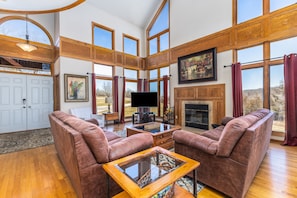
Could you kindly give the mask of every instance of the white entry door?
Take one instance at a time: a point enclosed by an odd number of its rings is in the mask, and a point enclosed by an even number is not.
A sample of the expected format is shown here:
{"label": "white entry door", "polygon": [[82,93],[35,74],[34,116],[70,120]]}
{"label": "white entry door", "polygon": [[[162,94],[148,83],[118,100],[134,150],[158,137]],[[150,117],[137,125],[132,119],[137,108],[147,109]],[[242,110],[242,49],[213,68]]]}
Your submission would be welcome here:
{"label": "white entry door", "polygon": [[18,131],[26,129],[26,107],[23,102],[23,99],[26,98],[26,75],[17,75],[0,73],[0,133],[2,133],[14,131]]}
{"label": "white entry door", "polygon": [[36,76],[27,76],[27,96],[26,100],[27,114],[27,130],[42,128],[46,128],[50,126],[49,121],[48,114],[52,112],[53,110],[53,81],[52,77]]}
{"label": "white entry door", "polygon": [[18,131],[36,129],[41,128],[45,128],[49,127],[48,114],[53,111],[53,81],[52,77],[38,76],[22,75],[14,74],[0,73],[0,133],[4,133]]}

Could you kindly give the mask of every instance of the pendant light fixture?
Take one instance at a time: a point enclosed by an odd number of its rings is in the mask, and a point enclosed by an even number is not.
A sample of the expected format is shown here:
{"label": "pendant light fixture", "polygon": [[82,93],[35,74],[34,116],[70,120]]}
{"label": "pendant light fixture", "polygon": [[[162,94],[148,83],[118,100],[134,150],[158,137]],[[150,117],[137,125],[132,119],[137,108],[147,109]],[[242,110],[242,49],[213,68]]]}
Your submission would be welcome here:
{"label": "pendant light fixture", "polygon": [[25,34],[26,38],[26,42],[24,43],[17,43],[16,45],[22,49],[23,50],[27,52],[31,52],[32,51],[37,50],[37,47],[29,43],[29,39],[28,28],[28,17],[26,13],[26,36]]}

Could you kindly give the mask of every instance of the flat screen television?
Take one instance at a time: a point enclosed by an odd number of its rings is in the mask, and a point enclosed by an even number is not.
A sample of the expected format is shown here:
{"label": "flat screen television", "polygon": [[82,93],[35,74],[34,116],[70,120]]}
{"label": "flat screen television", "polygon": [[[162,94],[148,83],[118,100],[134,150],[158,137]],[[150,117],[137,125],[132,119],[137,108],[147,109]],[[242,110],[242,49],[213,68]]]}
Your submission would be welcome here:
{"label": "flat screen television", "polygon": [[131,92],[131,106],[134,107],[157,107],[158,105],[158,97],[157,92]]}

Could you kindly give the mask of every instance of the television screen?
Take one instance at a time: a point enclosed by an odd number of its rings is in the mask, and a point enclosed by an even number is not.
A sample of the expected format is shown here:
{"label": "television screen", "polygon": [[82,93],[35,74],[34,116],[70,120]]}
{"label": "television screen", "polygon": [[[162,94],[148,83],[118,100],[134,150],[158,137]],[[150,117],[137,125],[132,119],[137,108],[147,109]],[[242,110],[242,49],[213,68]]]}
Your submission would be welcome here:
{"label": "television screen", "polygon": [[132,92],[131,95],[131,106],[134,107],[157,107],[158,105],[158,99],[157,92]]}

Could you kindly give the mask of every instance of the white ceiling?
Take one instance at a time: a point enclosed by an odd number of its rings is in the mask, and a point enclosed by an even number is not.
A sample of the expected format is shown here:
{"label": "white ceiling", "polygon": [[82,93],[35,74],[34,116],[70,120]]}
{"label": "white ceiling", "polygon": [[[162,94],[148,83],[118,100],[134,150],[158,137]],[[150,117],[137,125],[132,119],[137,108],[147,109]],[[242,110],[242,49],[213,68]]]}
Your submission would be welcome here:
{"label": "white ceiling", "polygon": [[88,2],[94,6],[95,6],[111,14],[119,17],[129,22],[138,26],[138,27],[145,28],[158,9],[161,4],[163,0],[85,0]]}

